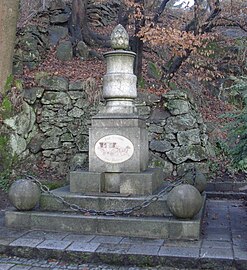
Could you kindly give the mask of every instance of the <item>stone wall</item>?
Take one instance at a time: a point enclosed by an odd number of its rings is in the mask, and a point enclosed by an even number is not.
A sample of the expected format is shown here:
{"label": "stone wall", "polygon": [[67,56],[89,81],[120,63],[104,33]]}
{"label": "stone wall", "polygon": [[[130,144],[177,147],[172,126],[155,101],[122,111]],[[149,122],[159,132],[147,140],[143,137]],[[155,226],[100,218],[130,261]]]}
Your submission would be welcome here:
{"label": "stone wall", "polygon": [[[39,13],[33,18],[34,22],[33,24],[29,24],[18,31],[15,49],[14,62],[14,73],[22,75],[24,66],[26,66],[30,69],[36,68],[42,60],[46,54],[46,51],[52,46],[56,46],[56,55],[59,60],[64,61],[71,60],[73,56],[73,53],[85,60],[88,56],[90,50],[83,41],[78,42],[77,47],[73,48],[70,35],[69,34],[68,24],[71,13],[71,6],[69,3],[62,0],[54,0],[49,3],[46,10]],[[97,26],[104,26],[116,19],[120,3],[120,0],[112,0],[104,3],[89,1],[87,10],[89,22]]]}
{"label": "stone wall", "polygon": [[190,168],[196,167],[203,172],[208,173],[208,166],[207,161],[209,156],[213,154],[211,146],[208,140],[207,128],[193,100],[189,96],[189,95],[181,91],[171,91],[168,93],[163,95],[159,101],[158,100],[150,106],[150,113],[147,117],[147,127],[149,131],[150,141],[149,147],[150,149],[150,167],[160,166],[162,167],[166,175],[181,176]]}
{"label": "stone wall", "polygon": [[[47,76],[40,79],[37,86],[23,91],[23,111],[15,116],[4,120],[4,126],[9,130],[12,153],[21,159],[28,158],[33,164],[41,160],[50,169],[56,169],[60,174],[64,174],[71,169],[82,168],[87,168],[88,162],[88,133],[91,117],[96,114],[103,102],[92,103],[88,94],[96,90],[96,82],[92,78],[82,81],[69,82],[66,78],[55,76],[51,77]],[[167,176],[174,175],[182,175],[184,171],[194,165],[199,166],[205,173],[208,154],[208,139],[206,133],[206,127],[194,104],[185,93],[178,91],[172,91],[160,98],[154,95],[144,94],[139,94],[136,104],[141,115],[147,119],[147,127],[149,132],[150,148],[150,167],[161,166]]]}

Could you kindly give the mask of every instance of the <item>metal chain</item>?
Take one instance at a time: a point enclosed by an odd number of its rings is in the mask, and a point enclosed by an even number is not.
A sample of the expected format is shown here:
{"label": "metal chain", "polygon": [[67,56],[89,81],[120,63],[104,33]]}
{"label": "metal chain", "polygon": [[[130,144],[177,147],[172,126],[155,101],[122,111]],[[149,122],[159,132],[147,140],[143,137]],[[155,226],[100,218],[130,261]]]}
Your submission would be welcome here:
{"label": "metal chain", "polygon": [[41,191],[50,195],[58,201],[67,207],[76,212],[79,212],[84,214],[99,215],[111,216],[124,215],[129,215],[134,212],[139,211],[143,209],[148,207],[151,204],[157,201],[170,191],[175,187],[181,184],[182,182],[183,181],[179,180],[174,183],[167,186],[158,193],[150,197],[150,196],[146,198],[143,202],[133,207],[124,209],[122,210],[104,210],[106,211],[101,210],[89,209],[83,208],[75,204],[70,203],[67,201],[62,197],[52,192],[47,186],[43,184],[37,179],[31,176],[25,176],[25,177],[38,185]]}

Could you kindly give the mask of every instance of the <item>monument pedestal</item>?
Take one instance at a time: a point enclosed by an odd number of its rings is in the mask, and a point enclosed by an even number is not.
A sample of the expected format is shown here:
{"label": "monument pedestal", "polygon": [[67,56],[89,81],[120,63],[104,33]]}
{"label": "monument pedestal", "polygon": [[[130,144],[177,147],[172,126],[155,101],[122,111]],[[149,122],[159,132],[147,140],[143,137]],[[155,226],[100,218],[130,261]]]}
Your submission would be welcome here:
{"label": "monument pedestal", "polygon": [[70,172],[70,192],[105,192],[125,194],[146,195],[152,194],[163,184],[163,174],[161,168],[147,169],[149,159],[148,138],[145,121],[133,114],[127,115],[116,115],[112,116],[99,114],[92,119],[92,126],[89,131],[89,172],[78,171]]}
{"label": "monument pedestal", "polygon": [[136,115],[103,115],[99,114],[92,118],[92,125],[89,131],[89,171],[94,172],[140,172],[146,170],[147,168],[149,158],[148,139],[148,134],[145,121],[141,119]]}
{"label": "monument pedestal", "polygon": [[134,173],[100,173],[80,171],[74,171],[70,172],[70,192],[76,193],[80,192],[81,193],[118,193],[122,194],[145,195],[151,195],[162,185],[163,181],[163,173],[161,169],[157,168],[150,168],[142,172]]}
{"label": "monument pedestal", "polygon": [[[57,200],[58,199],[50,194],[42,194],[39,208],[34,211],[25,211],[9,210],[5,212],[5,225],[12,228],[24,228],[32,230],[40,229],[44,230],[74,232],[74,233],[117,236],[142,237],[142,238],[197,240],[200,238],[200,233],[205,202],[205,195],[204,197],[202,209],[194,218],[189,220],[179,219],[172,216],[167,205],[167,196],[165,195],[157,201],[154,202],[147,207],[128,215],[118,216],[107,216],[90,214],[84,215],[81,213],[75,212],[65,205]],[[71,193],[68,186],[52,191],[55,195],[60,197],[67,202],[85,209],[92,209],[102,211],[129,209],[145,202],[146,196],[135,196],[126,194],[104,193],[85,194],[79,193]]]}

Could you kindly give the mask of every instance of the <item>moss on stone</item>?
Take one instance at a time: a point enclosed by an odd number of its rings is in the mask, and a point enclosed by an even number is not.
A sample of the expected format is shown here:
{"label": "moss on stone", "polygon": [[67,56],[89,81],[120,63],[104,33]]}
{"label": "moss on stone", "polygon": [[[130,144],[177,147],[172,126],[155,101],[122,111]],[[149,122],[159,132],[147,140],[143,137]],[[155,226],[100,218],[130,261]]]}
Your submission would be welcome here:
{"label": "moss on stone", "polygon": [[11,102],[7,96],[6,95],[3,99],[3,100],[0,106],[1,116],[2,114],[3,119],[6,119],[12,116],[13,112],[13,106]]}

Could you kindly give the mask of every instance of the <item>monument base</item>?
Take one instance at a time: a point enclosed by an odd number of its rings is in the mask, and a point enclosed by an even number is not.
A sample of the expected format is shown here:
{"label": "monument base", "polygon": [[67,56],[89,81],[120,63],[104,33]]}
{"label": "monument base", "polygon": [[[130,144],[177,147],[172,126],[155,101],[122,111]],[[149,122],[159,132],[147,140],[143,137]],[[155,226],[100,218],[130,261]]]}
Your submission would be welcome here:
{"label": "monument base", "polygon": [[152,194],[162,185],[163,181],[163,174],[162,169],[158,168],[150,168],[142,172],[134,173],[100,173],[81,171],[73,171],[69,173],[70,181],[70,192],[83,193],[92,193],[110,192],[124,194],[144,195],[148,195]]}
{"label": "monument base", "polygon": [[[167,239],[199,240],[200,233],[206,196],[204,195],[203,205],[201,210],[193,219],[189,220],[176,219],[171,214],[168,209],[165,195],[157,201],[153,202],[147,207],[128,215],[121,216],[85,215],[81,213],[74,212],[67,206],[63,204],[50,194],[42,194],[39,208],[34,211],[27,211],[7,210],[5,213],[5,225],[12,228],[39,229],[57,231],[63,231],[86,234],[121,236]],[[53,191],[54,194],[62,198],[67,202],[74,204],[86,209],[94,209],[102,211],[115,210],[122,210],[127,208],[131,208],[142,203],[146,200],[146,196],[137,196],[113,194],[107,194],[97,195],[99,194],[83,195],[69,192],[69,187],[64,187]]]}

